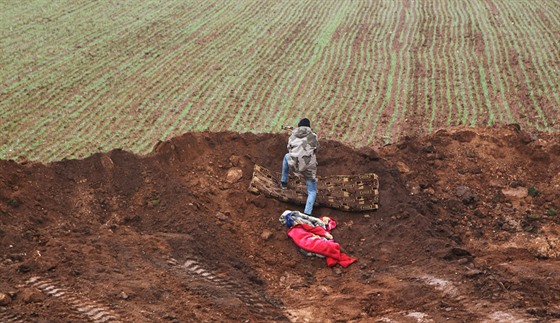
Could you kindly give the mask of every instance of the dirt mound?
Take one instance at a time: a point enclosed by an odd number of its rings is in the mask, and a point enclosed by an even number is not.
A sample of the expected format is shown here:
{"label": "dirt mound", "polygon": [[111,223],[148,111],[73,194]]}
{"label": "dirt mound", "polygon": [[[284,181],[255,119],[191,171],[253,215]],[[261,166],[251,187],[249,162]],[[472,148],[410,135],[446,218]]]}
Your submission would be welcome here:
{"label": "dirt mound", "polygon": [[380,205],[377,211],[351,213],[319,207],[314,210],[314,216],[331,216],[340,224],[332,233],[345,252],[359,260],[348,268],[329,268],[323,259],[300,254],[277,219],[284,210],[302,208],[247,191],[255,163],[271,169],[279,168],[287,138],[281,134],[191,133],[157,144],[149,156],[138,156],[119,149],[80,160],[65,160],[45,165],[0,161],[0,238],[1,244],[0,321],[133,321],[137,322],[288,321],[298,322],[373,321],[424,322],[437,321],[531,321],[560,319],[560,257],[559,223],[560,148],[558,135],[524,132],[514,125],[497,129],[462,128],[443,130],[423,138],[406,138],[399,143],[376,150],[368,147],[356,150],[335,141],[321,141],[318,175],[377,173],[380,184]]}

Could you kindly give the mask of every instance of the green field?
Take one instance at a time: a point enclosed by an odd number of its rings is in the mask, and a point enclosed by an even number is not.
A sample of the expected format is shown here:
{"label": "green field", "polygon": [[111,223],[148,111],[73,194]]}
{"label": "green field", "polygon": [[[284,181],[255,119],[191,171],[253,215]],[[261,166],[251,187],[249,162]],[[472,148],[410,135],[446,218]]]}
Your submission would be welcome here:
{"label": "green field", "polygon": [[560,131],[560,3],[556,0],[436,1],[352,0],[292,1],[235,0],[227,1],[84,0],[16,1],[0,0],[0,159],[24,159],[44,161],[83,157],[99,151],[121,148],[138,153],[148,153],[156,142],[191,131],[278,132],[281,124],[295,124],[300,117],[308,117],[321,138],[336,139],[355,146],[378,145],[394,142],[405,135],[419,135],[449,126],[490,126],[517,122],[525,129],[537,131]]}

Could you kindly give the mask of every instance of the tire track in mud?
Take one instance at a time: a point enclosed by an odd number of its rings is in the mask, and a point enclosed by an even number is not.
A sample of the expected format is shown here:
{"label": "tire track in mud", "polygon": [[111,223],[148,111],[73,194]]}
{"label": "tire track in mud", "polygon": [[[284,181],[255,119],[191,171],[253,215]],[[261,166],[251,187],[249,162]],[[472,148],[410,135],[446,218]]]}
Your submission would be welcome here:
{"label": "tire track in mud", "polygon": [[[70,307],[75,313],[80,315],[75,320],[80,320],[86,317],[89,321],[98,323],[111,322],[124,322],[119,319],[119,315],[112,310],[96,301],[92,301],[83,296],[79,295],[72,291],[58,286],[59,284],[55,281],[35,276],[26,281],[26,285],[36,288],[49,296],[58,298],[59,299]],[[25,322],[21,316],[22,315],[13,315],[14,322]]]}
{"label": "tire track in mud", "polygon": [[[244,284],[237,283],[219,274],[205,266],[195,259],[190,258],[180,265],[174,258],[168,262],[172,267],[172,271],[181,275],[187,274],[189,279],[202,280],[210,283],[215,287],[224,290],[228,294],[240,300],[256,318],[268,321],[289,321],[285,315],[280,301],[272,299],[263,291],[248,287]],[[57,299],[68,306],[69,312],[68,316],[71,321],[82,321],[86,320],[90,322],[101,323],[109,322],[113,323],[124,322],[119,314],[100,302],[91,300],[64,287],[57,281],[36,276],[25,281],[26,286],[37,289],[49,296]],[[0,322],[33,322],[22,313],[13,313],[0,307]],[[222,292],[221,295],[208,295],[212,297],[223,297]],[[199,290],[195,286],[192,290]],[[206,289],[204,293],[210,293]]]}
{"label": "tire track in mud", "polygon": [[236,282],[220,275],[209,269],[194,258],[187,258],[182,265],[176,259],[170,259],[168,263],[172,266],[172,270],[181,274],[186,273],[191,278],[202,280],[209,282],[214,286],[225,290],[228,294],[232,295],[241,301],[253,314],[261,319],[268,321],[289,321],[285,315],[281,304],[276,304],[280,301],[270,299],[268,295],[263,291],[258,290]]}
{"label": "tire track in mud", "polygon": [[403,277],[398,281],[405,282],[406,286],[401,287],[403,290],[410,289],[426,291],[426,287],[432,290],[428,292],[433,302],[423,303],[423,306],[415,306],[413,310],[401,310],[385,313],[381,316],[376,318],[374,322],[412,322],[429,323],[440,322],[444,320],[451,321],[461,321],[491,323],[502,322],[515,323],[542,322],[537,318],[513,308],[504,308],[500,302],[496,303],[472,296],[469,291],[449,280],[429,274],[418,272],[411,276]]}
{"label": "tire track in mud", "polygon": [[20,314],[14,314],[9,312],[5,309],[4,308],[0,308],[0,322],[4,322],[8,323],[15,322],[25,322],[25,321],[24,317]]}
{"label": "tire track in mud", "polygon": [[[464,311],[478,315],[480,322],[536,322],[537,320],[529,317],[522,313],[518,313],[511,310],[502,309],[498,308],[493,304],[487,301],[480,299],[473,299],[461,293],[461,291],[450,281],[426,274],[415,277],[416,280],[433,288],[447,299],[455,302],[464,308]],[[434,320],[428,320],[425,322],[430,322]]]}

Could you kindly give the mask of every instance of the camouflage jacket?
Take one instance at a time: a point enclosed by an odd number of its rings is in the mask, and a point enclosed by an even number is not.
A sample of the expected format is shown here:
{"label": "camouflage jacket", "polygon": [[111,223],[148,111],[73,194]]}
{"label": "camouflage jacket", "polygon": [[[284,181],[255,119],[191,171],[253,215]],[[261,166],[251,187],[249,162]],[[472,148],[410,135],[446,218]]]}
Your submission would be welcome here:
{"label": "camouflage jacket", "polygon": [[318,147],[318,142],[317,135],[312,131],[310,127],[298,127],[293,130],[288,142],[287,146],[290,156],[288,163],[291,170],[297,176],[303,177],[307,179],[315,179],[317,168],[316,150]]}

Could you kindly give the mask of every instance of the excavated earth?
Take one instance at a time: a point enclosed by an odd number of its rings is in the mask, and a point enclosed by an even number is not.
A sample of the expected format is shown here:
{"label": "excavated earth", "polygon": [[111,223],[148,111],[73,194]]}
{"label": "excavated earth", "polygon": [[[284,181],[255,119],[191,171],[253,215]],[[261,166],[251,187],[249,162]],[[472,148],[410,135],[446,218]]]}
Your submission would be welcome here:
{"label": "excavated earth", "polygon": [[359,260],[347,268],[327,266],[325,259],[305,256],[298,251],[278,219],[283,210],[302,210],[302,206],[289,204],[247,191],[255,163],[279,171],[287,140],[285,134],[189,133],[155,145],[152,153],[143,157],[119,149],[80,160],[64,160],[48,164],[0,160],[0,321],[5,322],[442,322],[560,322],[560,135],[545,133],[527,133],[514,124],[498,128],[457,128],[441,130],[425,137],[405,138],[395,145],[355,149],[335,141],[320,141],[318,176],[374,172],[380,177],[379,210],[353,213],[316,206],[313,216],[331,216],[339,225],[331,232],[343,251]]}

